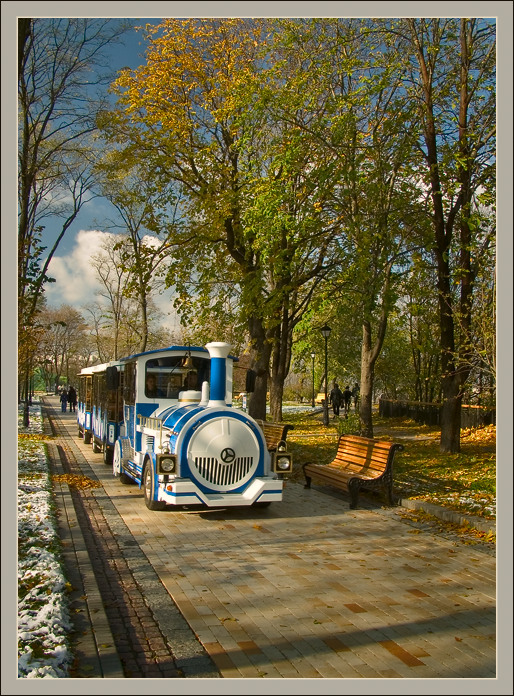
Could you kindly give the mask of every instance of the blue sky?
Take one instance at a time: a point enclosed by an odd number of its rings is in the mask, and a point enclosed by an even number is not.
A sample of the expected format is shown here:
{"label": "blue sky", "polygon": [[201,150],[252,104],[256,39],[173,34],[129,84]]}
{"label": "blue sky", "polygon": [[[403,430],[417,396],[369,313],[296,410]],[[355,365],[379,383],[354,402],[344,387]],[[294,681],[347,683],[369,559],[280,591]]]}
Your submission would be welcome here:
{"label": "blue sky", "polygon": [[[57,282],[46,285],[45,296],[49,306],[56,307],[67,304],[81,310],[85,304],[92,302],[97,298],[98,284],[91,263],[91,257],[98,251],[108,235],[107,231],[111,220],[116,220],[116,211],[106,199],[96,198],[83,205],[77,217],[66,232],[53,257],[48,272]],[[110,50],[110,66],[116,71],[126,67],[133,69],[144,63],[145,42],[141,31],[137,31],[136,27],[151,23],[160,23],[160,18],[133,18],[134,30],[124,35],[122,44],[113,45]],[[60,219],[52,221],[49,218],[42,242],[50,249],[60,231]],[[156,298],[158,306],[165,314],[171,310],[171,291],[166,291],[161,297]],[[164,323],[175,329],[178,321],[173,313],[173,317]]]}
{"label": "blue sky", "polygon": [[[77,233],[81,230],[88,229],[102,229],[105,220],[114,217],[114,210],[107,200],[97,198],[83,206],[74,222],[66,233],[58,248],[57,255],[62,257],[67,255],[72,251]],[[113,45],[110,49],[112,69],[116,71],[126,67],[133,69],[144,63],[144,53],[145,45],[142,33],[135,28],[123,37],[123,44]],[[141,26],[147,23],[160,23],[158,18],[131,19],[135,27]],[[56,228],[49,230],[48,240],[55,239]]]}

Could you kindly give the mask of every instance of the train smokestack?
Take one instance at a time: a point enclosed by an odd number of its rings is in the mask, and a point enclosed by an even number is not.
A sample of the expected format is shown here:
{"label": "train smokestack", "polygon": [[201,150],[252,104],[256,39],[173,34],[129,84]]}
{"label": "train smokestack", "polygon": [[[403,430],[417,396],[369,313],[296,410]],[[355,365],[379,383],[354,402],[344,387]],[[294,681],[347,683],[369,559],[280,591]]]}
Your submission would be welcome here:
{"label": "train smokestack", "polygon": [[208,404],[209,407],[220,406],[226,406],[226,359],[232,346],[230,344],[222,342],[212,342],[205,345],[209,352],[211,360],[210,398]]}

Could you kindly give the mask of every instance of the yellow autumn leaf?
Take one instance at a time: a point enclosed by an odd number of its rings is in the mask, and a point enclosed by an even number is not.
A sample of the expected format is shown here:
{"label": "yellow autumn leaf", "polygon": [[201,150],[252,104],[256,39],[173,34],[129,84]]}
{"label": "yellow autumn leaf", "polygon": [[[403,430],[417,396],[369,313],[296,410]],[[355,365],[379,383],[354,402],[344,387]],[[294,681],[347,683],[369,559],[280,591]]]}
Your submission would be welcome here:
{"label": "yellow autumn leaf", "polygon": [[64,483],[69,486],[81,489],[90,488],[98,488],[102,485],[100,482],[83,475],[67,474],[52,475],[52,480],[58,483]]}

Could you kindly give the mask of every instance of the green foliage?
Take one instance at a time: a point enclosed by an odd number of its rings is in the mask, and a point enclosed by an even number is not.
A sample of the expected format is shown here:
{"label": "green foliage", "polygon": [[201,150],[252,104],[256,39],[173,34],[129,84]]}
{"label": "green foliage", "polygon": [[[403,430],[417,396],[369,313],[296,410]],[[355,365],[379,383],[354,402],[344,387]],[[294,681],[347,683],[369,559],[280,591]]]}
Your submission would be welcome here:
{"label": "green foliage", "polygon": [[[324,343],[316,330],[327,321],[333,328],[330,344],[329,378],[351,376],[360,382],[363,324],[368,330],[364,369],[376,369],[377,387],[391,393],[437,393],[440,386],[441,361],[435,252],[433,197],[427,196],[436,174],[441,181],[442,216],[469,233],[466,243],[451,234],[439,260],[449,266],[449,297],[456,321],[452,331],[458,348],[471,346],[465,301],[457,312],[458,291],[482,266],[491,237],[483,207],[494,199],[493,138],[476,151],[481,135],[479,117],[463,140],[458,130],[460,62],[454,58],[462,48],[459,19],[168,19],[151,29],[146,64],[135,71],[124,71],[115,85],[121,104],[109,126],[122,149],[111,157],[122,167],[112,169],[112,195],[124,190],[125,204],[141,200],[127,172],[134,168],[152,193],[144,225],[170,244],[165,283],[177,293],[176,305],[189,334],[202,338],[227,326],[242,347],[249,336],[261,355],[272,345],[270,371],[274,379],[283,380],[291,364],[303,366],[314,350],[319,374]],[[493,28],[480,20],[467,20],[473,45],[469,58],[485,67],[484,73],[472,73],[483,89],[474,90],[471,110],[487,121],[493,114],[493,73],[487,52],[494,42]],[[437,171],[426,167],[427,145],[423,128],[426,107],[417,88],[421,74],[415,34],[423,35],[422,48],[432,71],[435,124],[440,148]],[[477,165],[473,187],[479,206],[459,203],[463,176]],[[148,283],[149,257],[126,265]],[[180,200],[179,223],[170,231],[166,214]],[[458,360],[479,363],[464,350]],[[489,339],[479,349],[492,355]]]}
{"label": "green foliage", "polygon": [[340,436],[345,435],[359,435],[361,426],[360,419],[359,415],[353,411],[350,411],[347,416],[341,415],[337,422],[337,431]]}

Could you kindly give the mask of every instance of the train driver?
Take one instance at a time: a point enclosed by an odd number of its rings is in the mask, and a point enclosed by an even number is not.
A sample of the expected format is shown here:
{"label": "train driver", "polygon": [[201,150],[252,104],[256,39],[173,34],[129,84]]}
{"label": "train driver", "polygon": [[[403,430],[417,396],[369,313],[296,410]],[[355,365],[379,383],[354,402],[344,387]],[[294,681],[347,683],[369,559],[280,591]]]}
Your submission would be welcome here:
{"label": "train driver", "polygon": [[160,390],[157,387],[157,380],[155,374],[149,373],[146,378],[146,384],[145,393],[147,397],[154,398],[162,395]]}
{"label": "train driver", "polygon": [[198,390],[198,377],[196,371],[189,371],[187,375],[184,380],[183,389],[186,390]]}

